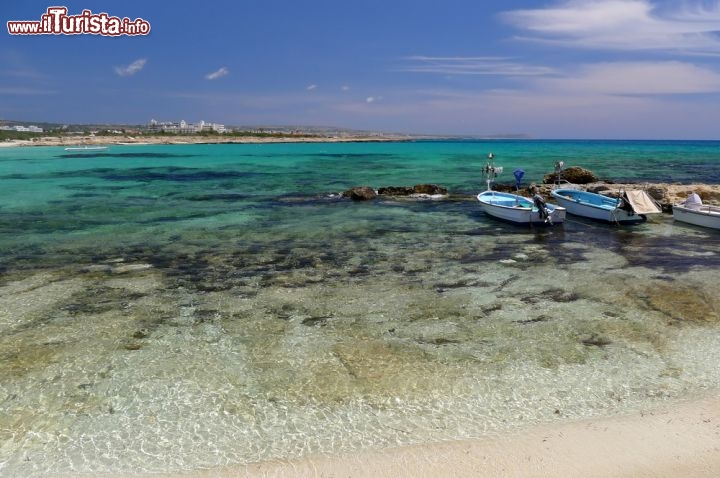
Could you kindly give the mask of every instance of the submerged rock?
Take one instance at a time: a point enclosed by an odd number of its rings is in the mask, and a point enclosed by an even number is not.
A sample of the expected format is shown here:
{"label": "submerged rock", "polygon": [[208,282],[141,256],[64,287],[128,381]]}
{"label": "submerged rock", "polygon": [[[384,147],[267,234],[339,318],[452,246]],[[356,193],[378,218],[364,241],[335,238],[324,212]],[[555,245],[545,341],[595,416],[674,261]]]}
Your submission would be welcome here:
{"label": "submerged rock", "polygon": [[302,325],[311,326],[318,326],[322,327],[327,325],[327,321],[332,317],[326,316],[320,316],[318,317],[308,317],[302,320]]}
{"label": "submerged rock", "polygon": [[417,340],[418,343],[425,344],[441,346],[446,345],[456,344],[460,344],[462,342],[459,340],[450,338],[442,337],[434,337],[432,338],[421,338]]}
{"label": "submerged rock", "polygon": [[354,200],[370,200],[376,198],[378,195],[403,197],[419,195],[424,196],[444,196],[448,194],[447,188],[434,184],[418,184],[413,186],[389,186],[381,187],[376,191],[372,188],[368,186],[358,186],[354,187],[349,190],[342,193],[342,197],[348,197]]}
{"label": "submerged rock", "polygon": [[581,337],[581,343],[586,346],[593,346],[602,348],[608,345],[612,344],[612,341],[608,338],[604,336],[593,333],[588,336]]}
{"label": "submerged rock", "polygon": [[416,194],[439,195],[444,195],[448,192],[447,188],[438,185],[432,184],[418,184],[413,187],[413,193]]}
{"label": "submerged rock", "polygon": [[376,191],[372,188],[368,186],[356,186],[347,191],[343,192],[343,197],[348,197],[354,201],[369,200],[376,199],[377,195]]}
{"label": "submerged rock", "polygon": [[142,329],[135,331],[132,336],[133,338],[138,339],[142,339],[146,338],[150,335],[150,331],[147,329]]}
{"label": "submerged rock", "polygon": [[414,188],[407,186],[391,186],[387,187],[382,187],[378,189],[378,195],[401,196],[411,196],[414,192]]}

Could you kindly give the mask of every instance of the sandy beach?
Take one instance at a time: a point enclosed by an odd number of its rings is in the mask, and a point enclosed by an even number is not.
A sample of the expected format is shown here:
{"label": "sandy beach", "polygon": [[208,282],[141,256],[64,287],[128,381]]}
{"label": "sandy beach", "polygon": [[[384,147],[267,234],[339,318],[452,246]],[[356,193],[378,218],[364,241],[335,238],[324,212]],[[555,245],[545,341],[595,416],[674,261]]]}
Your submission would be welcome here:
{"label": "sandy beach", "polygon": [[720,476],[720,397],[712,397],[640,411],[630,415],[540,426],[497,437],[414,446],[336,456],[317,456],[294,460],[269,462],[240,467],[161,476],[189,478],[232,477],[448,477],[558,477],[608,478],[613,477],[692,478]]}

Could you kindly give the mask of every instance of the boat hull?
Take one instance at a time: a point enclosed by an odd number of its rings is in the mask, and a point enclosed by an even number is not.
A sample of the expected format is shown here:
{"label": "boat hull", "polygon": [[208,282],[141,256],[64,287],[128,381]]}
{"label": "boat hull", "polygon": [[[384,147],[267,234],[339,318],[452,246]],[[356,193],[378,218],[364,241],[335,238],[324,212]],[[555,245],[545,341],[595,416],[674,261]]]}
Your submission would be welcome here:
{"label": "boat hull", "polygon": [[695,208],[690,208],[680,205],[673,205],[673,216],[674,220],[698,226],[720,230],[720,207],[715,206],[705,205]]}
{"label": "boat hull", "polygon": [[103,151],[108,149],[108,147],[106,146],[86,146],[84,147],[66,147],[64,150],[68,152],[86,152]]}
{"label": "boat hull", "polygon": [[619,208],[620,200],[594,193],[572,189],[563,189],[552,190],[551,194],[556,202],[567,210],[567,213],[603,222],[623,224],[637,224],[646,220],[645,216]]}
{"label": "boat hull", "polygon": [[486,191],[477,195],[477,198],[484,212],[492,217],[517,224],[534,224],[538,225],[551,224],[560,224],[564,221],[566,211],[563,207],[547,204],[550,221],[547,221],[541,214],[539,210],[530,199],[517,195],[492,191]]}

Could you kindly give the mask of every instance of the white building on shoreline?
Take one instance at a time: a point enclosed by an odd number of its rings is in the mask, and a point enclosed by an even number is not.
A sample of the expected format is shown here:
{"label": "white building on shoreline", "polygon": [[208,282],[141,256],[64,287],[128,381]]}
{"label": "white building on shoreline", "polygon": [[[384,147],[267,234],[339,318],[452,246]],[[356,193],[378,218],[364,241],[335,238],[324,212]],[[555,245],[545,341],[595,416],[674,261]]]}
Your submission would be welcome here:
{"label": "white building on shoreline", "polygon": [[213,131],[217,133],[225,133],[227,131],[224,125],[215,123],[207,123],[201,120],[199,123],[188,123],[184,120],[177,122],[159,122],[152,118],[148,125],[149,132],[162,132],[180,134],[194,134],[206,131]]}
{"label": "white building on shoreline", "polygon": [[43,129],[39,127],[33,125],[27,126],[15,125],[17,126],[0,126],[0,130],[11,131],[21,132],[42,133]]}

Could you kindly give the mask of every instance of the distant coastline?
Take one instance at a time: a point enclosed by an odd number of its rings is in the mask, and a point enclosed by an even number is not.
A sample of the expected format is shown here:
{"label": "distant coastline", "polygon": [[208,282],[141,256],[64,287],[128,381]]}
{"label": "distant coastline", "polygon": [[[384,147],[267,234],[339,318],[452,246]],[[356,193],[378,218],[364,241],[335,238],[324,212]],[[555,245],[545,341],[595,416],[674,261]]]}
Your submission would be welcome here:
{"label": "distant coastline", "polygon": [[271,135],[263,136],[199,135],[125,135],[72,137],[68,136],[53,137],[49,136],[23,140],[18,139],[0,142],[0,147],[17,147],[58,146],[67,147],[80,145],[97,146],[127,145],[198,144],[249,144],[272,143],[328,143],[351,142],[386,142],[409,141],[421,139],[428,139],[428,137],[405,135],[383,134],[381,135],[340,135],[334,136],[312,135]]}

